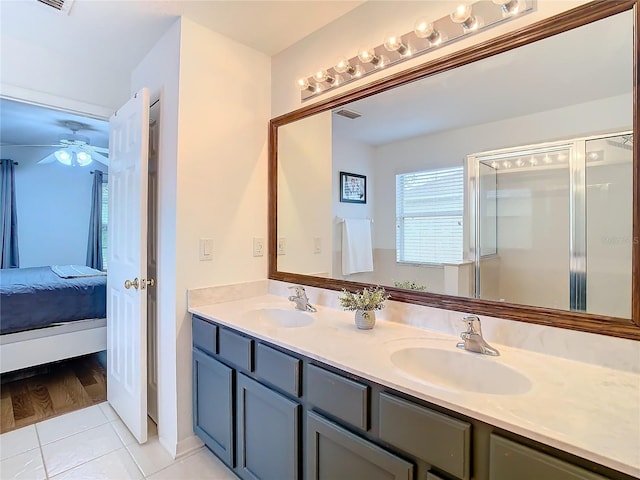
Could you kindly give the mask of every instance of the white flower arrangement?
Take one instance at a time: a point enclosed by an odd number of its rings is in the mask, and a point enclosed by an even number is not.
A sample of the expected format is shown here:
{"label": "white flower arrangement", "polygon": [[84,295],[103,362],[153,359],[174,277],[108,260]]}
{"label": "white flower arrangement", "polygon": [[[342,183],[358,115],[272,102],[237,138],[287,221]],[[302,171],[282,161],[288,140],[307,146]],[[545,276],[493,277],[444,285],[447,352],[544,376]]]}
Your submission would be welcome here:
{"label": "white flower arrangement", "polygon": [[386,294],[384,288],[380,287],[369,289],[365,287],[361,292],[352,293],[344,289],[339,297],[339,301],[342,308],[346,310],[353,311],[360,310],[365,311],[380,310],[384,307],[384,303],[390,296]]}

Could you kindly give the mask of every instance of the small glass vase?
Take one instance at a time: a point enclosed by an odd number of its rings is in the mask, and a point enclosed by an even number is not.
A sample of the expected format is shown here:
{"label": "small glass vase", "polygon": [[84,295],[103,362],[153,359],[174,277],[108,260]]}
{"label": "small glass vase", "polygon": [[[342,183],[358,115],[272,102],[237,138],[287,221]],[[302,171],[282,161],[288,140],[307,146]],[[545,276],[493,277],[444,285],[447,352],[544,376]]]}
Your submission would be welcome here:
{"label": "small glass vase", "polygon": [[376,319],[374,310],[355,310],[355,323],[358,329],[365,329],[363,330],[371,329],[374,327]]}

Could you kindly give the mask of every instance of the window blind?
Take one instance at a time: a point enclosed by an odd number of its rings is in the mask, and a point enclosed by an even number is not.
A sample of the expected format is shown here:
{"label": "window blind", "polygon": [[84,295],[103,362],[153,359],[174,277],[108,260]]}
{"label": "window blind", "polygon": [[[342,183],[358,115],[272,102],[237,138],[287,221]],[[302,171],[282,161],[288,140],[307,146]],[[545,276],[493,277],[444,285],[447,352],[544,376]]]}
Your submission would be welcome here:
{"label": "window blind", "polygon": [[463,246],[463,219],[464,197],[463,166],[452,168],[414,172],[396,175],[396,249],[398,262],[440,264],[462,260]]}

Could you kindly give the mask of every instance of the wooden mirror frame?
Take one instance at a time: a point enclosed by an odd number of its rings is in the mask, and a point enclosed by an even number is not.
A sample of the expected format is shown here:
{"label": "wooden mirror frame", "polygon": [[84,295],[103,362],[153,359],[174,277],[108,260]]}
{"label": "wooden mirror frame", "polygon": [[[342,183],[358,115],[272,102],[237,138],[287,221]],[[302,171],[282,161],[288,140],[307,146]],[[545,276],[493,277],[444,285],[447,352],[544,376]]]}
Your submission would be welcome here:
{"label": "wooden mirror frame", "polygon": [[371,284],[277,271],[277,195],[278,127],[377,94],[410,82],[443,72],[522,46],[544,39],[634,8],[633,101],[633,203],[632,268],[632,320],[542,307],[514,304],[471,298],[385,287],[392,300],[457,311],[632,339],[640,341],[640,183],[638,105],[640,71],[639,67],[640,37],[638,30],[640,26],[640,0],[597,0],[527,26],[515,32],[508,33],[378,80],[351,91],[272,119],[269,126],[268,215],[268,277],[275,280],[336,290],[362,288]]}

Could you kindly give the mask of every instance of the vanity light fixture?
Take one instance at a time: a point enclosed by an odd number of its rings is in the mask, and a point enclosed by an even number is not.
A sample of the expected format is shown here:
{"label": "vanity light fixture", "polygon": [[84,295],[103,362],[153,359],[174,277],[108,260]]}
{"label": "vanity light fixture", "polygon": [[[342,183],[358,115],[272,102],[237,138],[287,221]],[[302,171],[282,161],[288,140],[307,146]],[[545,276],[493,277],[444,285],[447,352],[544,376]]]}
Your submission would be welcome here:
{"label": "vanity light fixture", "polygon": [[298,79],[298,86],[301,91],[301,100],[306,100],[378,71],[387,67],[428,52],[466,36],[471,35],[534,10],[537,0],[479,0],[472,3],[462,3],[450,14],[438,19],[422,18],[415,23],[413,30],[401,35],[395,33],[387,36],[382,44],[375,47],[366,47],[359,49],[357,55],[351,58],[341,57],[333,67],[319,69],[315,74]]}
{"label": "vanity light fixture", "polygon": [[450,17],[453,22],[462,26],[465,32],[470,31],[476,30],[478,26],[478,22],[477,18],[473,14],[473,10],[471,4],[459,4],[456,8],[450,15]]}

